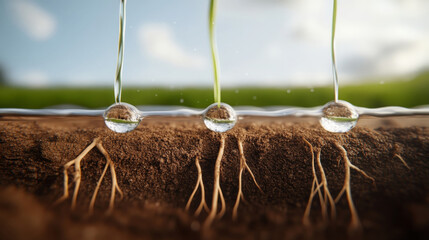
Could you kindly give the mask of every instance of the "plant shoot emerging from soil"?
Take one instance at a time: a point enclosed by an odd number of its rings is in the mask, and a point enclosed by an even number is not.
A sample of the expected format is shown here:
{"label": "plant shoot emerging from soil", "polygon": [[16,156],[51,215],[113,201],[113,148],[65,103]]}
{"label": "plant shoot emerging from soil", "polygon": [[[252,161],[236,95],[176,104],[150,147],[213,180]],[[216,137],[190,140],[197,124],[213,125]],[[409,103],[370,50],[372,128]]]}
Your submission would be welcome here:
{"label": "plant shoot emerging from soil", "polygon": [[328,103],[323,107],[322,112],[322,118],[320,119],[320,123],[325,130],[332,132],[341,133],[346,132],[352,129],[357,123],[359,115],[352,104],[344,101],[339,101],[338,96],[338,88],[339,84],[335,56],[335,39],[336,27],[337,5],[337,0],[333,0],[332,24],[331,47],[332,70],[333,72],[334,97],[334,101]]}
{"label": "plant shoot emerging from soil", "polygon": [[105,112],[103,116],[104,116],[106,126],[112,131],[120,133],[124,133],[129,132],[135,129],[139,124],[142,119],[139,112],[137,108],[132,105],[125,103],[121,103],[122,89],[122,74],[124,55],[124,44],[126,20],[126,0],[120,0],[120,14],[119,21],[120,19],[119,29],[118,52],[116,75],[114,85],[114,92],[115,104],[111,105]]}
{"label": "plant shoot emerging from soil", "polygon": [[119,22],[120,20],[119,29],[118,50],[117,64],[115,81],[114,86],[115,103],[121,103],[122,87],[122,74],[124,55],[124,42],[125,38],[126,20],[126,1],[128,0],[120,0],[120,11]]}
{"label": "plant shoot emerging from soil", "polygon": [[334,89],[334,93],[335,97],[334,100],[336,103],[339,99],[338,98],[338,89],[339,85],[337,68],[336,66],[335,47],[335,39],[336,27],[337,7],[337,0],[333,0],[333,6],[332,21],[331,40],[331,49],[332,69],[333,73]]}
{"label": "plant shoot emerging from soil", "polygon": [[118,191],[122,198],[123,194],[118,184],[114,165],[109,155],[102,145],[102,141],[97,137],[91,144],[80,153],[78,157],[68,162],[64,166],[64,191],[63,196],[56,201],[55,204],[62,202],[69,197],[69,193],[68,170],[73,164],[75,169],[74,174],[74,178],[75,187],[73,192],[71,208],[73,209],[76,207],[76,203],[81,181],[82,174],[81,169],[81,163],[84,157],[95,147],[102,153],[106,160],[106,164],[101,176],[98,181],[90,202],[89,209],[89,213],[92,214],[94,207],[96,198],[102,181],[106,173],[108,168],[110,168],[111,175],[112,181],[111,196],[107,213],[111,213],[114,208],[114,203],[116,191]]}
{"label": "plant shoot emerging from soil", "polygon": [[209,13],[209,28],[210,42],[212,58],[213,65],[214,81],[214,99],[216,103],[217,103],[219,107],[221,103],[221,96],[220,85],[218,77],[219,75],[219,71],[218,54],[216,41],[215,34],[216,12],[217,10],[217,0],[211,0],[210,2]]}

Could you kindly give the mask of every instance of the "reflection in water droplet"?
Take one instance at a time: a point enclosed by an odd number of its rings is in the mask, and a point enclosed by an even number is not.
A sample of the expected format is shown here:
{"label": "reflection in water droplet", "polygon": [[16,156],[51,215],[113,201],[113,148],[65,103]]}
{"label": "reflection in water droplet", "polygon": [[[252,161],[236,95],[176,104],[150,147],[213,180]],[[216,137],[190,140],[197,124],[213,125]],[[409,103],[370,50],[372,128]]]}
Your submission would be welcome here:
{"label": "reflection in water droplet", "polygon": [[326,104],[323,108],[322,118],[320,119],[320,123],[324,129],[330,132],[341,133],[347,132],[356,126],[359,116],[359,115],[354,106],[349,103],[345,101],[340,101],[335,102],[333,101]]}
{"label": "reflection in water droplet", "polygon": [[138,109],[130,104],[124,103],[118,103],[112,105],[105,111],[103,115],[105,122],[106,126],[113,131],[119,133],[124,133],[129,132],[135,129],[139,124],[142,119]]}
{"label": "reflection in water droplet", "polygon": [[237,118],[236,114],[234,110],[229,104],[221,103],[219,107],[217,103],[213,103],[207,108],[203,114],[204,125],[205,124],[207,128],[215,132],[225,132],[233,128],[237,122]]}

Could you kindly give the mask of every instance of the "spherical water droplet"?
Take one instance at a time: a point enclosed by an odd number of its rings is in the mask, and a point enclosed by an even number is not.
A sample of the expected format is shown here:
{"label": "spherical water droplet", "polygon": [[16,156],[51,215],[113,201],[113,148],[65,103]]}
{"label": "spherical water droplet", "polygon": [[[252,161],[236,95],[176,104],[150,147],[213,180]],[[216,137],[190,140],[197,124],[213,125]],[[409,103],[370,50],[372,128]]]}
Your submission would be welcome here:
{"label": "spherical water droplet", "polygon": [[359,116],[359,115],[354,106],[349,103],[345,101],[339,101],[335,102],[333,101],[328,103],[323,107],[322,112],[322,118],[320,119],[320,123],[324,129],[330,132],[341,133],[347,132],[356,126]]}
{"label": "spherical water droplet", "polygon": [[237,122],[237,118],[236,114],[234,110],[229,104],[221,103],[219,107],[217,103],[213,103],[207,108],[203,114],[204,125],[205,124],[207,128],[215,132],[225,132],[233,128]]}
{"label": "spherical water droplet", "polygon": [[118,103],[112,105],[105,111],[103,115],[105,122],[106,126],[113,131],[119,133],[124,133],[129,132],[135,129],[139,124],[142,119],[138,109],[130,104],[124,103]]}

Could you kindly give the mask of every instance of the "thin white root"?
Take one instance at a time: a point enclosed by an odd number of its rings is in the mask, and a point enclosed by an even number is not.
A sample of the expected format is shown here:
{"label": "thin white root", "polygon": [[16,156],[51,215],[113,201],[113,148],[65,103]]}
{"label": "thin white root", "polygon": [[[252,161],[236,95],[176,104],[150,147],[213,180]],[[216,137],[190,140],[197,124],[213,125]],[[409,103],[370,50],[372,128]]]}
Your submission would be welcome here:
{"label": "thin white root", "polygon": [[[322,212],[322,216],[325,222],[327,221],[327,216],[328,202],[331,208],[331,219],[335,220],[336,212],[335,203],[330,193],[327,180],[320,158],[320,149],[317,153],[317,158],[316,158],[318,165],[321,177],[321,181],[320,185],[317,175],[315,165],[315,161],[313,146],[305,139],[303,139],[307,144],[309,146],[312,157],[312,165],[313,181],[309,199],[304,213],[303,220],[303,225],[310,225],[310,221],[309,217],[310,215],[311,207],[314,197],[318,194]],[[322,186],[323,188],[323,195],[322,192]]]}
{"label": "thin white root", "polygon": [[257,182],[255,177],[253,173],[247,163],[246,160],[244,153],[242,141],[238,140],[238,144],[240,155],[240,162],[239,181],[239,188],[235,204],[233,210],[232,217],[234,220],[237,219],[238,214],[237,213],[239,205],[241,198],[244,202],[244,196],[242,190],[242,176],[243,172],[247,170],[250,174],[253,180],[253,181],[259,190],[263,193],[262,189],[261,188]]}
{"label": "thin white root", "polygon": [[347,199],[349,206],[349,207],[351,214],[351,218],[350,227],[353,231],[354,230],[360,229],[361,225],[356,209],[354,205],[351,192],[350,181],[350,168],[352,168],[356,170],[366,177],[374,182],[375,182],[375,179],[369,176],[363,171],[351,163],[347,155],[347,151],[344,149],[345,148],[337,143],[336,142],[336,147],[341,151],[344,161],[345,173],[345,177],[344,184],[342,189],[338,195],[335,200],[335,203],[337,203],[345,192],[346,192]]}
{"label": "thin white root", "polygon": [[118,184],[115,170],[114,165],[109,155],[102,145],[101,139],[96,138],[90,145],[81,152],[78,157],[68,162],[64,166],[64,194],[53,204],[58,204],[66,200],[69,196],[68,170],[73,164],[75,167],[74,178],[75,186],[72,198],[71,208],[75,209],[76,205],[77,197],[79,191],[81,180],[81,163],[84,157],[95,147],[101,152],[106,159],[106,164],[101,176],[98,181],[90,202],[89,209],[89,213],[92,214],[94,208],[96,197],[98,193],[101,183],[109,167],[111,172],[112,184],[111,196],[107,213],[112,213],[114,206],[115,194],[117,190],[122,198],[123,194]]}
{"label": "thin white root", "polygon": [[[213,187],[212,206],[208,216],[203,225],[203,229],[209,229],[209,228],[216,217],[220,217],[224,214],[225,210],[225,201],[223,197],[222,191],[220,187],[220,173],[221,161],[223,156],[225,145],[225,136],[221,134],[221,143],[215,165],[214,174],[214,185]],[[219,214],[217,214],[218,204],[218,199],[220,195],[221,203],[221,210]]]}
{"label": "thin white root", "polygon": [[201,187],[201,200],[199,205],[197,209],[194,214],[196,216],[200,214],[203,208],[208,212],[209,212],[209,209],[205,200],[205,190],[202,177],[202,172],[201,167],[199,163],[199,159],[197,156],[195,159],[195,164],[197,168],[198,172],[198,176],[196,185],[185,207],[186,211],[189,211],[190,206],[195,195],[199,187]]}
{"label": "thin white root", "polygon": [[404,159],[398,154],[395,154],[394,157],[396,157],[402,162],[404,166],[410,170],[411,169]]}

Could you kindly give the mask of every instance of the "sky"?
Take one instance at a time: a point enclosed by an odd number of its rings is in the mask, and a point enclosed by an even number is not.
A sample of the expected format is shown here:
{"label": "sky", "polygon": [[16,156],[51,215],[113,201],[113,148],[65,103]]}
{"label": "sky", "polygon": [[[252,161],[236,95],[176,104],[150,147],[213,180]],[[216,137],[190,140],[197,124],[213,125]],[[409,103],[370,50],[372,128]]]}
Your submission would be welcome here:
{"label": "sky", "polygon": [[[64,86],[84,87],[95,86],[112,86],[115,76],[118,46],[119,16],[119,0],[0,0],[0,65],[12,85],[31,87]],[[330,45],[332,12],[332,1],[324,0],[218,0],[216,35],[219,53],[221,86],[227,87],[246,86],[305,86],[309,87],[332,84]],[[210,87],[214,84],[210,50],[208,28],[208,12],[209,0],[128,0],[123,79],[123,86],[162,87]],[[340,84],[355,84],[363,80],[409,76],[429,68],[429,0],[338,0],[336,50]]]}

